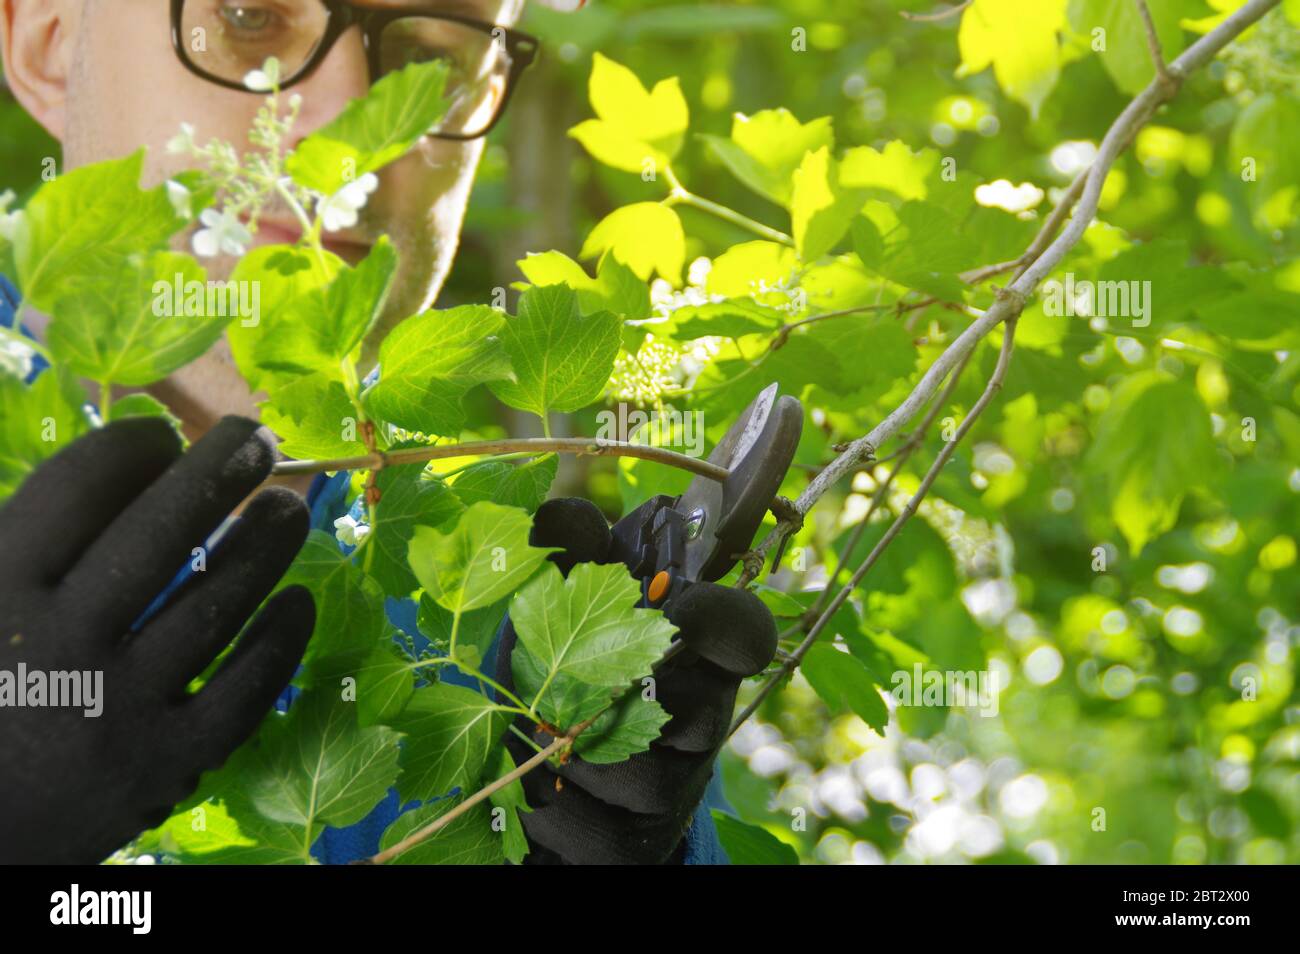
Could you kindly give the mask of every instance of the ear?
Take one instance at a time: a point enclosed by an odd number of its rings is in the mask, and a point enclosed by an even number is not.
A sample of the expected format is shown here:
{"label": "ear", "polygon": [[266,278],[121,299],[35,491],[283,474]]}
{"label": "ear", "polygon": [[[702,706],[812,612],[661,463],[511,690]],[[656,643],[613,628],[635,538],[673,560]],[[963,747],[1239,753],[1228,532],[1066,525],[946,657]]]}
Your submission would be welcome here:
{"label": "ear", "polygon": [[62,140],[65,128],[70,46],[75,25],[75,4],[64,0],[0,0],[0,58],[3,62],[6,81],[16,100],[56,139]]}

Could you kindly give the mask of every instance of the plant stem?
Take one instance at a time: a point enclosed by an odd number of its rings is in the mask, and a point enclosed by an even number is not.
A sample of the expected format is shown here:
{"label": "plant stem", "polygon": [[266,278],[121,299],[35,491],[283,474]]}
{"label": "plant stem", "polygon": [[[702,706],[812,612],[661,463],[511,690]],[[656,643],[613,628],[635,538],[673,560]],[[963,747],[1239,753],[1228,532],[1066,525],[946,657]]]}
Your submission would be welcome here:
{"label": "plant stem", "polygon": [[305,460],[281,461],[272,468],[276,475],[299,474],[356,469],[367,469],[496,452],[516,452],[528,455],[539,455],[552,452],[612,456],[628,456],[668,465],[717,481],[725,480],[729,473],[726,469],[702,459],[661,448],[591,437],[569,437],[565,438],[528,438],[489,440],[401,449],[394,451],[378,451],[362,456],[321,460]]}
{"label": "plant stem", "polygon": [[476,805],[543,763],[553,755],[573,743],[599,716],[594,716],[557,738],[536,754],[513,770],[480,789],[429,825],[417,831],[391,847],[371,857],[369,861],[373,864],[386,863],[434,834]]}
{"label": "plant stem", "polygon": [[99,383],[99,415],[102,423],[106,425],[109,421],[112,402],[112,388],[111,381],[106,380]]}
{"label": "plant stem", "polygon": [[794,247],[794,240],[790,235],[770,227],[730,208],[697,195],[684,187],[671,168],[667,167],[664,171],[670,187],[670,194],[662,202],[667,205],[686,205],[708,213],[749,231],[765,239],[790,247]]}

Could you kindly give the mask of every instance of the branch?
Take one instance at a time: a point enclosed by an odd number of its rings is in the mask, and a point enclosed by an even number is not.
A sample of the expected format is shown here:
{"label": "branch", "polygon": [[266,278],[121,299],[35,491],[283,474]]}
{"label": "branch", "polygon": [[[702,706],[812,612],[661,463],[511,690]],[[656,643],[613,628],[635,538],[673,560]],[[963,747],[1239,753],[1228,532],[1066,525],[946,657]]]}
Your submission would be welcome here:
{"label": "branch", "polygon": [[[1093,163],[1069,191],[1081,190],[1077,209],[1064,230],[1030,261],[1016,263],[1020,270],[1008,288],[1000,289],[993,305],[959,335],[927,370],[907,398],[867,434],[855,440],[816,477],[793,504],[791,516],[779,518],[776,526],[751,554],[756,562],[763,560],[770,549],[798,528],[810,508],[839,480],[873,457],[875,450],[898,433],[935,394],[946,376],[993,328],[1020,313],[1028,297],[1082,237],[1096,213],[1103,184],[1116,159],[1160,107],[1175,95],[1186,77],[1207,63],[1237,36],[1279,4],[1282,0],[1250,0],[1180,55],[1140,93],[1129,104],[1108,129]],[[1064,198],[1030,247],[1030,251],[1049,238],[1071,205]]]}
{"label": "branch", "polygon": [[474,455],[504,452],[521,452],[539,455],[552,452],[599,456],[628,456],[668,465],[717,481],[725,480],[728,475],[727,469],[704,460],[662,448],[599,438],[573,437],[569,438],[528,438],[489,440],[411,448],[385,452],[379,451],[361,456],[323,460],[294,460],[277,462],[273,468],[273,474],[282,475],[358,469],[376,470],[383,467]]}
{"label": "branch", "polygon": [[917,22],[936,22],[948,19],[961,13],[970,6],[973,0],[965,0],[955,6],[947,8],[928,14],[922,14],[906,11],[900,11],[899,15],[905,19]]}
{"label": "branch", "polygon": [[[778,671],[771,676],[732,724],[729,735],[733,734],[756,711],[763,701],[799,664],[825,627],[916,511],[957,446],[1001,388],[1011,357],[1017,317],[1013,315],[1008,321],[997,364],[982,394],[958,428],[952,440],[947,442],[935,459],[917,490],[846,584],[823,610],[798,648],[785,659]],[[856,537],[845,554],[847,559],[856,543]]]}
{"label": "branch", "polygon": [[368,859],[369,864],[384,864],[435,834],[476,805],[537,767],[562,749],[569,745],[598,719],[603,712],[581,723],[568,732],[556,738],[549,744],[516,768],[480,789],[430,824],[418,830],[396,844]]}
{"label": "branch", "polygon": [[1148,46],[1157,75],[1163,78],[1168,82],[1172,79],[1169,75],[1163,56],[1157,31],[1146,0],[1134,0],[1143,23]]}

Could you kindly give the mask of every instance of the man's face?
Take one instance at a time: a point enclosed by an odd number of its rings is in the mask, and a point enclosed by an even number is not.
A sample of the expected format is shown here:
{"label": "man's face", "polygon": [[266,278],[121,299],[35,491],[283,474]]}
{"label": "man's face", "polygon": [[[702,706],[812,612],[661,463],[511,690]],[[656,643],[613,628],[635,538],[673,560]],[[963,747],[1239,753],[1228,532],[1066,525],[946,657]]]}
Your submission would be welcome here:
{"label": "man's face", "polygon": [[[168,0],[0,0],[8,33],[5,64],[11,87],[29,111],[63,143],[66,169],[128,154],[147,146],[145,185],[153,184],[193,163],[188,157],[168,154],[164,146],[184,121],[194,126],[198,143],[216,137],[248,150],[247,133],[264,98],[260,95],[224,88],[189,72],[171,48]],[[388,233],[399,251],[401,264],[383,323],[387,326],[430,305],[450,269],[482,140],[458,142],[426,138],[409,154],[380,172],[380,183],[353,229],[326,235],[326,246],[348,261],[359,261],[379,234]],[[370,80],[360,29],[353,26],[338,41],[313,73],[292,86],[303,102],[294,142],[332,119],[352,99],[366,93]],[[507,26],[514,21],[524,0],[369,0],[363,6],[434,9]],[[289,5],[288,0],[188,0],[245,22],[258,22],[265,9]],[[292,217],[282,208],[271,207],[263,217],[257,244],[293,242],[299,233]],[[234,262],[206,260],[211,276],[227,275]]]}

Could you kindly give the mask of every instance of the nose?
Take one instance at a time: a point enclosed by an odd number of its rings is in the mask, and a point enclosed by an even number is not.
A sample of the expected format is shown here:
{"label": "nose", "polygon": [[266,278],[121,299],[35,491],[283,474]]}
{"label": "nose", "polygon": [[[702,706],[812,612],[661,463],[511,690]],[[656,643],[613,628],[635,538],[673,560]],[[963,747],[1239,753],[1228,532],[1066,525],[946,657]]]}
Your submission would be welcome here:
{"label": "nose", "polygon": [[298,121],[294,129],[293,143],[295,147],[305,136],[334,119],[351,100],[365,95],[370,85],[370,71],[363,33],[360,27],[354,24],[348,27],[339,37],[327,55],[311,74],[290,90],[302,95],[302,105]]}

